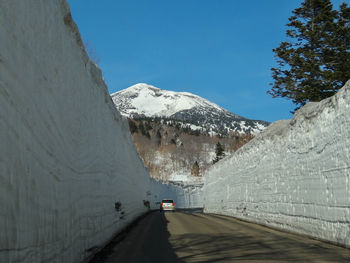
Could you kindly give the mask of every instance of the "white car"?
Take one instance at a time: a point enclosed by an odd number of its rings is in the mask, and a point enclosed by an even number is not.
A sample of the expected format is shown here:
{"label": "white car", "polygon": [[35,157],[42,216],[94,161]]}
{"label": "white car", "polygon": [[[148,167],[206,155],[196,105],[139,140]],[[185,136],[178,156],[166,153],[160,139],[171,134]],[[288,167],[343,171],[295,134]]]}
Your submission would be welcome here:
{"label": "white car", "polygon": [[163,199],[161,203],[160,204],[160,212],[165,211],[171,211],[175,212],[176,208],[175,210],[175,202],[171,199]]}

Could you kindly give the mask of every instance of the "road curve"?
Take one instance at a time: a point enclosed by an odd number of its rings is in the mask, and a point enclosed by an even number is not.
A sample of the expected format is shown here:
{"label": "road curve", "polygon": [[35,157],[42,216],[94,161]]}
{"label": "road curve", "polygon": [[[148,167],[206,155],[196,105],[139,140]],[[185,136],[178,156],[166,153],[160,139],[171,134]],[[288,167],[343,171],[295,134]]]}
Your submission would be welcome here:
{"label": "road curve", "polygon": [[101,258],[95,258],[92,262],[118,263],[123,262],[134,263],[143,262],[147,263],[198,262],[287,262],[291,261],[298,262],[350,262],[350,250],[300,236],[275,230],[255,224],[245,222],[224,216],[203,214],[199,213],[171,212],[162,213],[158,212],[152,212],[136,224],[126,236],[124,240],[120,242]]}

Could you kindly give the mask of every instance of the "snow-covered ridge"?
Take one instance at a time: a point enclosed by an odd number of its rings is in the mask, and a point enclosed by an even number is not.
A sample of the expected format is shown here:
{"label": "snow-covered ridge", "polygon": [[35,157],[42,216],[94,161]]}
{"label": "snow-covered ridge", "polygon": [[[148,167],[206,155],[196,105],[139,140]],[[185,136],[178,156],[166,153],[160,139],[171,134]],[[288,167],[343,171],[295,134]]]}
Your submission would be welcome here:
{"label": "snow-covered ridge", "polygon": [[206,208],[206,212],[225,214],[322,239],[350,247],[350,208],[350,165],[349,161],[350,151],[350,80],[336,95],[317,103],[310,103],[296,112],[292,120],[282,120],[274,123],[231,156],[214,165],[205,177],[204,195]]}
{"label": "snow-covered ridge", "polygon": [[224,109],[209,101],[196,95],[186,92],[177,92],[165,90],[162,90],[151,85],[140,83],[110,95],[122,114],[128,117],[134,113],[142,114],[148,117],[156,116],[165,117],[169,117],[178,112],[183,110],[187,110],[196,107],[210,107],[218,110],[225,111]]}
{"label": "snow-covered ridge", "polygon": [[186,92],[178,92],[163,90],[147,84],[139,83],[121,91],[111,94],[112,99],[121,114],[128,117],[133,117],[142,115],[149,117],[162,117],[180,120],[191,125],[197,126],[209,132],[218,132],[216,133],[235,131],[242,133],[257,133],[264,129],[269,123],[262,121],[250,120],[230,112],[221,107],[216,104],[196,95]]}

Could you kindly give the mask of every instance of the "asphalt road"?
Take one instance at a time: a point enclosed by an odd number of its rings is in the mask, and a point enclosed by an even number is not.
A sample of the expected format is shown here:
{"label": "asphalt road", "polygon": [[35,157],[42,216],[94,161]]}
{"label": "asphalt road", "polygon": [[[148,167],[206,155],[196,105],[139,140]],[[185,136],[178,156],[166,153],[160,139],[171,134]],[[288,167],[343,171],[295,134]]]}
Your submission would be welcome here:
{"label": "asphalt road", "polygon": [[108,252],[101,258],[92,262],[118,263],[122,262],[133,263],[140,262],[151,263],[194,262],[287,262],[291,261],[298,262],[350,262],[350,250],[300,236],[275,230],[258,225],[237,220],[229,217],[196,213],[177,212],[162,213],[154,211],[138,222],[115,247],[111,247]]}

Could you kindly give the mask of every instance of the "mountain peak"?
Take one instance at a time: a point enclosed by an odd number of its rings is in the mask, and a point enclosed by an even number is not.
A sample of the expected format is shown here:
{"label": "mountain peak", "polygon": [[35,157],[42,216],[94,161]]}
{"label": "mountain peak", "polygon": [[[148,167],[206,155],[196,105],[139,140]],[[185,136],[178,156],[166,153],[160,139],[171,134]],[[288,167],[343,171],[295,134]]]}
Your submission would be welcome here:
{"label": "mountain peak", "polygon": [[143,83],[139,83],[126,89],[111,94],[112,99],[121,114],[128,117],[138,116],[142,115],[148,117],[162,117],[180,120],[186,123],[198,126],[210,132],[214,131],[220,133],[223,131],[227,132],[234,131],[242,133],[253,133],[258,132],[265,128],[268,124],[267,122],[250,120],[232,113],[214,103],[194,94],[187,92],[178,92],[160,89],[151,85]]}
{"label": "mountain peak", "polygon": [[143,83],[139,83],[126,89],[110,94],[117,107],[123,115],[129,117],[133,114],[142,114],[148,117],[152,117],[156,116],[163,117],[169,117],[178,112],[196,107],[209,107],[224,111],[226,111],[214,103],[188,92],[176,92],[167,90],[163,90],[148,84]]}
{"label": "mountain peak", "polygon": [[160,90],[160,89],[148,84],[144,83],[138,83],[134,85],[133,85],[123,91],[135,91],[133,92],[141,91],[143,89],[147,89],[156,91]]}

